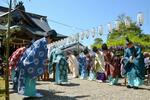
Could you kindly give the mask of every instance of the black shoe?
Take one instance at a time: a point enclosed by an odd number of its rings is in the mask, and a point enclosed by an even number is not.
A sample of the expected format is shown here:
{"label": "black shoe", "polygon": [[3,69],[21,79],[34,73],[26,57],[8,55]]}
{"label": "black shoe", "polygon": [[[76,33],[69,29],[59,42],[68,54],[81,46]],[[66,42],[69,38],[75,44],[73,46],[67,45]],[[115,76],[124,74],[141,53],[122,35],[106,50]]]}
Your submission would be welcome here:
{"label": "black shoe", "polygon": [[127,88],[134,88],[132,86],[128,85],[127,84]]}
{"label": "black shoe", "polygon": [[138,87],[134,86],[133,89],[140,89]]}

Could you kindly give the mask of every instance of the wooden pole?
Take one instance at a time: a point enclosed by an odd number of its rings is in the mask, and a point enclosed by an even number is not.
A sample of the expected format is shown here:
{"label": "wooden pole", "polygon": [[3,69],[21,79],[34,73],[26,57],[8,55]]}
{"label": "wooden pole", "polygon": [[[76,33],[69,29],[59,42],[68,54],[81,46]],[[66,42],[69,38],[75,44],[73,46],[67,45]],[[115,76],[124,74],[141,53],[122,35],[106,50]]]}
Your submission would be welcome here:
{"label": "wooden pole", "polygon": [[6,95],[6,100],[9,100],[9,60],[8,62],[9,54],[9,42],[10,36],[9,38],[10,33],[10,29],[11,19],[10,21],[11,15],[11,10],[12,0],[10,0],[9,6],[9,10],[8,13],[9,11],[8,16],[8,28],[6,34],[6,63],[7,61],[6,70],[5,81]]}

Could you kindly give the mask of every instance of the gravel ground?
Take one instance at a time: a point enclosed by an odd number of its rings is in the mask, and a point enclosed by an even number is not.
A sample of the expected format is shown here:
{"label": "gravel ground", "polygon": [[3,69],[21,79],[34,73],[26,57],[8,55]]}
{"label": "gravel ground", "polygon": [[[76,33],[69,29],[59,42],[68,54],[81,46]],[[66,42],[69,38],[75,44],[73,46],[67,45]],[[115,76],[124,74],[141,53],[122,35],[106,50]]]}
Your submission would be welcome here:
{"label": "gravel ground", "polygon": [[137,90],[132,89],[128,89],[123,85],[124,80],[122,79],[119,80],[119,84],[115,86],[111,86],[107,83],[101,83],[94,81],[85,80],[81,80],[78,78],[74,79],[70,77],[69,76],[69,80],[70,84],[64,85],[56,85],[52,82],[48,82],[38,81],[37,84],[37,90],[45,96],[41,98],[34,98],[24,97],[21,95],[19,95],[10,89],[10,100],[150,100],[150,86],[143,85]]}

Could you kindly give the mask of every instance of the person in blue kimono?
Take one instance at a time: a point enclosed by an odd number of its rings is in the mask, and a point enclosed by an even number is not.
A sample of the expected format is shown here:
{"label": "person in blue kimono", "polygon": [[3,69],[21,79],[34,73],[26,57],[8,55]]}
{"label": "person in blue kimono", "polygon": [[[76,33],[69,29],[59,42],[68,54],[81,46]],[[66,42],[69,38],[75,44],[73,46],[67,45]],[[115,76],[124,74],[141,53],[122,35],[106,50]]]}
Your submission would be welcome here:
{"label": "person in blue kimono", "polygon": [[52,73],[53,72],[55,84],[67,84],[68,82],[68,74],[67,76],[68,70],[67,72],[68,68],[68,64],[65,56],[63,51],[62,50],[58,48],[54,48],[50,53],[49,62],[49,73]]}
{"label": "person in blue kimono", "polygon": [[79,66],[81,66],[81,74],[80,79],[82,79],[95,80],[96,78],[94,70],[95,65],[94,67],[94,62],[95,58],[94,60],[95,57],[93,52],[90,52],[88,48],[85,48],[83,52],[83,55],[79,57]]}
{"label": "person in blue kimono", "polygon": [[27,48],[23,54],[23,55],[18,63],[18,74],[19,76],[17,80],[18,80],[18,93],[23,95],[32,97],[37,96],[43,96],[41,95],[36,93],[36,78],[44,73],[46,65],[47,65],[47,53],[48,51],[47,44],[52,42],[53,40],[57,35],[57,34],[55,30],[49,30],[46,35],[42,38],[36,41],[28,48]]}
{"label": "person in blue kimono", "polygon": [[144,57],[142,51],[140,47],[134,45],[132,41],[131,41],[127,38],[126,37],[127,44],[126,42],[127,48],[125,49],[124,56],[124,66],[125,72],[123,73],[127,75],[127,79],[128,83],[127,88],[131,88],[138,89],[139,86],[143,84],[145,76],[145,70]]}
{"label": "person in blue kimono", "polygon": [[20,59],[27,48],[28,48],[32,45],[35,40],[34,39],[30,42],[29,43],[28,45],[27,43],[25,47],[18,48],[12,55],[9,59],[9,66],[10,68],[8,69],[12,69],[12,74],[13,78],[12,76],[13,85],[13,89],[14,91],[18,91],[18,79],[19,75],[18,68],[18,63],[20,60]]}
{"label": "person in blue kimono", "polygon": [[79,56],[78,61],[79,61],[80,73],[80,79],[87,79],[88,75],[87,66],[86,59],[86,55],[84,55],[88,53],[88,50],[85,49]]}

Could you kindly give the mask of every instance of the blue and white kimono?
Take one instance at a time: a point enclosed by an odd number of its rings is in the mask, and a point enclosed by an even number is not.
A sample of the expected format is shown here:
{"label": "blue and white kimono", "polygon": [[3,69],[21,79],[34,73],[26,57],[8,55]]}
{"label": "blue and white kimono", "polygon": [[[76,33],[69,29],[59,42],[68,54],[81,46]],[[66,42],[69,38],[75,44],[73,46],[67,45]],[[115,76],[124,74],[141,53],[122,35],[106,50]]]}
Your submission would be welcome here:
{"label": "blue and white kimono", "polygon": [[[132,87],[134,87],[132,86],[138,87],[138,86],[143,84],[145,76],[145,69],[144,65],[145,67],[144,61],[144,57],[142,53],[141,48],[140,48],[136,46],[135,45],[135,49],[134,47],[130,48],[127,48],[125,51],[124,56],[124,60],[123,64],[124,62],[124,67],[125,71],[124,74],[126,74],[128,79],[128,85]],[[133,54],[135,51],[133,62],[130,62],[130,57],[134,55]]]}
{"label": "blue and white kimono", "polygon": [[55,83],[58,84],[66,84],[64,83],[68,82],[68,74],[67,76],[68,70],[67,72],[68,68],[68,64],[65,56],[62,50],[58,49],[59,48],[54,48],[50,53],[49,62],[50,60],[49,67],[49,73],[52,73],[54,66],[55,68],[55,74],[54,72],[55,76]]}
{"label": "blue and white kimono", "polygon": [[47,48],[47,43],[48,43],[45,37],[43,38],[42,38],[36,41],[28,48],[26,50],[20,60],[18,64],[18,70],[19,74],[18,81],[18,93],[28,96],[34,96],[36,95],[36,91],[35,87],[36,83],[36,78],[44,73],[45,69],[46,62],[48,49]]}
{"label": "blue and white kimono", "polygon": [[83,54],[79,56],[78,61],[79,61],[80,73],[81,73],[80,76],[81,79],[87,79],[88,75],[87,69],[86,56]]}

